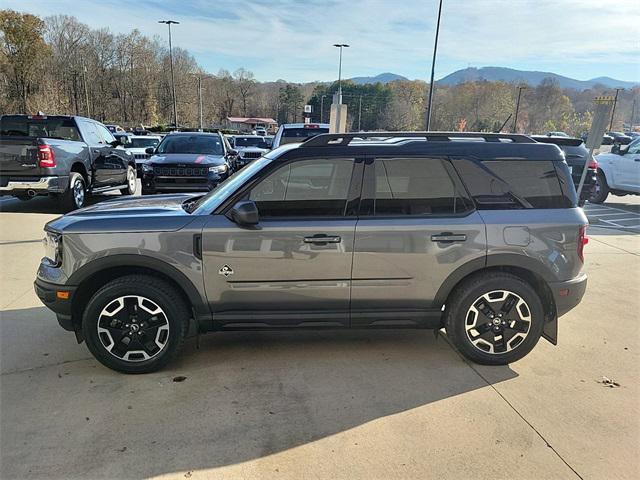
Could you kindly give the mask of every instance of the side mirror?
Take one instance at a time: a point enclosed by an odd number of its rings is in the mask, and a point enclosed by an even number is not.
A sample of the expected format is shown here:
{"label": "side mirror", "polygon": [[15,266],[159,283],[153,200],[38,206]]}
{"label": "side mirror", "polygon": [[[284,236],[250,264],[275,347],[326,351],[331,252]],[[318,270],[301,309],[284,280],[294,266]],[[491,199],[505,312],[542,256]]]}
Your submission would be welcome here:
{"label": "side mirror", "polygon": [[230,149],[228,152],[228,155],[232,156],[236,156],[238,155],[238,151],[234,149]]}
{"label": "side mirror", "polygon": [[614,144],[611,149],[611,153],[616,154],[622,154],[621,149],[621,147],[619,143],[614,143]]}
{"label": "side mirror", "polygon": [[254,201],[247,200],[236,202],[230,212],[230,219],[240,226],[251,226],[259,224],[259,214],[257,206]]}
{"label": "side mirror", "polygon": [[153,155],[155,152],[155,148],[153,147],[148,147],[145,149],[145,153],[151,155]]}

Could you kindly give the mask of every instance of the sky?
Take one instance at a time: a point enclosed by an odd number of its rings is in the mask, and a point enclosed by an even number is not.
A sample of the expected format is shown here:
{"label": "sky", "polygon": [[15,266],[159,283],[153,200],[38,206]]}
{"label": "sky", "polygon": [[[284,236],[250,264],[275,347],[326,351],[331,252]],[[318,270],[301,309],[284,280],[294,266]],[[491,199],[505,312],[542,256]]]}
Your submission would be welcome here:
{"label": "sky", "polygon": [[[242,67],[251,70],[259,81],[283,79],[294,82],[329,81],[337,79],[338,49],[331,45],[338,43],[351,44],[343,53],[343,78],[392,72],[414,79],[429,80],[439,0],[127,0],[1,0],[2,7],[44,16],[59,14],[72,15],[93,28],[107,27],[115,33],[127,33],[136,28],[146,35],[167,38],[167,26],[156,23],[163,18],[181,22],[172,27],[173,45],[188,50],[205,70],[214,73],[221,69],[232,70]],[[435,75],[439,79],[456,70],[467,67],[498,66],[526,70],[548,71],[582,80],[603,76],[640,83],[640,3],[636,0],[444,0]]]}

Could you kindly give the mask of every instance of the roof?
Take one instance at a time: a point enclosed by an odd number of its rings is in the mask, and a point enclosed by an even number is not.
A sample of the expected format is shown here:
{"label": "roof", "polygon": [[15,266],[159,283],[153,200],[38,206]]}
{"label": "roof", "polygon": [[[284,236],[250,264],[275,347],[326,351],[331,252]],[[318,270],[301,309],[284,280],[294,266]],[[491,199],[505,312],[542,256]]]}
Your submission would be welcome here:
{"label": "roof", "polygon": [[263,117],[227,117],[227,121],[234,123],[260,123],[273,124],[277,124],[277,121],[271,118]]}
{"label": "roof", "polygon": [[[320,123],[312,122],[310,123],[294,123],[282,124],[281,126],[285,128],[310,128],[311,125],[315,127],[322,128],[330,128],[330,124],[324,123]],[[384,133],[383,136],[387,136]]]}

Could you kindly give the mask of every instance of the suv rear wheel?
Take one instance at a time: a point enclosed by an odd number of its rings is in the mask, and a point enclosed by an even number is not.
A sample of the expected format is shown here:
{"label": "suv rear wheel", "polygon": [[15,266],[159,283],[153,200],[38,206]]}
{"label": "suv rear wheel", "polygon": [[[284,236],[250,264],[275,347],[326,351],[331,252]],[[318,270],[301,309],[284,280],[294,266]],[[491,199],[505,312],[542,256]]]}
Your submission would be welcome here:
{"label": "suv rear wheel", "polygon": [[593,192],[589,200],[590,203],[595,203],[599,204],[603,203],[606,199],[609,193],[609,189],[607,181],[605,176],[603,172],[599,170],[596,175],[596,182],[593,188]]}
{"label": "suv rear wheel", "polygon": [[174,357],[182,347],[187,332],[190,315],[187,307],[175,288],[163,281],[144,275],[130,275],[112,281],[96,292],[88,303],[84,312],[82,324],[83,333],[90,351],[102,364],[112,369],[126,373],[146,373],[154,371],[162,367]]}
{"label": "suv rear wheel", "polygon": [[454,346],[467,358],[477,363],[491,365],[505,365],[520,359],[530,352],[538,342],[544,327],[544,312],[542,303],[536,291],[526,282],[517,276],[506,273],[490,273],[483,275],[479,275],[460,285],[454,293],[447,307],[447,316],[445,322],[446,331]]}

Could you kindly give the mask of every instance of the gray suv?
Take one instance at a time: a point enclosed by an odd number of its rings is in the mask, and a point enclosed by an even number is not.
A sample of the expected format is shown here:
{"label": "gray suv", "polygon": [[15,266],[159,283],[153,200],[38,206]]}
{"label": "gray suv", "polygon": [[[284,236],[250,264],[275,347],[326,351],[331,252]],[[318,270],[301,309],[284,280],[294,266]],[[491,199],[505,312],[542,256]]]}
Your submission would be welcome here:
{"label": "gray suv", "polygon": [[556,145],[538,143],[523,135],[442,133],[378,133],[326,134],[275,149],[249,165],[206,194],[187,194],[111,200],[66,215],[46,224],[45,253],[34,286],[42,301],[55,312],[62,327],[74,333],[106,367],[135,374],[159,369],[178,353],[187,335],[208,331],[281,328],[442,328],[461,353],[477,363],[499,365],[516,361],[531,351],[541,336],[556,345],[557,319],[579,303],[586,289],[586,275],[582,272],[587,218],[578,204],[570,173],[561,150]]}

